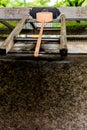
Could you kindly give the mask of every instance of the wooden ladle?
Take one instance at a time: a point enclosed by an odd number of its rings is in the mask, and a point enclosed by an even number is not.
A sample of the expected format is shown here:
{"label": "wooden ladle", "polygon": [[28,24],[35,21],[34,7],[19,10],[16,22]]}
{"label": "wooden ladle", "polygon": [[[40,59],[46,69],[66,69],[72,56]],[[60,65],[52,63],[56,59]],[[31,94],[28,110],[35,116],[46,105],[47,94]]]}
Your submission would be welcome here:
{"label": "wooden ladle", "polygon": [[41,43],[42,35],[43,33],[44,23],[53,21],[53,13],[51,12],[38,12],[36,15],[36,19],[37,21],[42,23],[40,30],[38,39],[36,45],[34,55],[34,57],[38,57],[39,52]]}

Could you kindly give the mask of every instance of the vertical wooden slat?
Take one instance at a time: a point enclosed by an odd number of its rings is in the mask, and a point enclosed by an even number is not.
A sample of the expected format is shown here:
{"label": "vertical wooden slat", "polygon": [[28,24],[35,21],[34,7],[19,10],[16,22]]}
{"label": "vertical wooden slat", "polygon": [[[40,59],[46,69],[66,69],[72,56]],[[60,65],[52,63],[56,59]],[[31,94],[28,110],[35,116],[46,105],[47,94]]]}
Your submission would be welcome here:
{"label": "vertical wooden slat", "polygon": [[66,30],[66,24],[65,15],[63,13],[61,16],[61,25],[60,38],[60,51],[61,55],[65,55],[66,52],[67,54],[67,43]]}

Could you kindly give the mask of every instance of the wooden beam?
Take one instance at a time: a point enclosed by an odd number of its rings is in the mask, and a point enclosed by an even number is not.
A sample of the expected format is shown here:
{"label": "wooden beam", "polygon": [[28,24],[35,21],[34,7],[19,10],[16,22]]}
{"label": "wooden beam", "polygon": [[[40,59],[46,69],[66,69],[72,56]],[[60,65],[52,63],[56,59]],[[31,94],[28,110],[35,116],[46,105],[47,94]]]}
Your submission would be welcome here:
{"label": "wooden beam", "polygon": [[[69,41],[67,42],[68,54],[79,54],[77,55],[82,54],[87,54],[87,42],[85,41]],[[21,51],[22,55],[24,52],[26,54],[31,53],[32,47],[34,50],[34,46],[35,47],[33,43],[26,42],[26,43],[19,41],[21,42],[16,42],[12,49],[11,49],[10,53],[14,53],[15,56],[15,53],[20,53]],[[44,54],[46,52],[48,52],[50,56],[51,52],[52,53],[58,54],[59,52],[59,45],[55,43],[50,43],[48,44],[44,43],[40,45],[42,46],[40,47],[44,50]],[[3,41],[0,41],[0,47],[2,45]],[[32,53],[33,55],[33,50]]]}
{"label": "wooden beam", "polygon": [[9,21],[14,20],[20,20],[24,17],[22,16],[25,16],[25,14],[28,14],[29,10],[29,8],[22,7],[20,8],[0,8],[0,20],[11,20]]}
{"label": "wooden beam", "polygon": [[0,54],[4,54],[8,53],[13,46],[14,42],[13,40],[15,36],[17,36],[21,31],[25,22],[28,17],[28,15],[25,15],[19,22],[18,24],[13,30],[7,38],[0,48]]}
{"label": "wooden beam", "polygon": [[[87,20],[87,7],[57,7],[59,10],[61,14],[65,14],[66,18],[66,20]],[[23,16],[28,13],[31,8],[23,7],[19,8],[0,8],[0,20],[11,20],[9,21],[14,20],[18,20],[22,19]]]}
{"label": "wooden beam", "polygon": [[14,27],[7,22],[2,20],[1,22],[0,20],[0,22],[6,26],[10,29],[12,30]]}
{"label": "wooden beam", "polygon": [[60,38],[60,52],[61,56],[63,56],[67,55],[67,43],[66,30],[66,26],[65,15],[63,13],[61,16],[61,25]]}

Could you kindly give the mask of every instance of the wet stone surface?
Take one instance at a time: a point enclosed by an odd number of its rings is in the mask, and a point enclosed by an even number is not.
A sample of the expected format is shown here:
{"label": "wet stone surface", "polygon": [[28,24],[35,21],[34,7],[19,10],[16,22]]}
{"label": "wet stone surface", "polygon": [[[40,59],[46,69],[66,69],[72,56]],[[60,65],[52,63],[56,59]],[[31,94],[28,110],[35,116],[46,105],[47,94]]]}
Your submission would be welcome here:
{"label": "wet stone surface", "polygon": [[60,63],[57,61],[38,61],[20,62],[16,61],[18,62],[0,62],[0,130],[87,130],[87,62],[80,62],[64,63]]}

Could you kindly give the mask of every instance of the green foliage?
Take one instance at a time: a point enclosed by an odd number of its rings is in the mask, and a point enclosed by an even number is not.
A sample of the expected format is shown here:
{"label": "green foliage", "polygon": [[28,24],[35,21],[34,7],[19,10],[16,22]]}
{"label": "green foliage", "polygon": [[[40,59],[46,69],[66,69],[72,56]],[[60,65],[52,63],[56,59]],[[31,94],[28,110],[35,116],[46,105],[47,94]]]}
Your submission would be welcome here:
{"label": "green foliage", "polygon": [[[73,21],[67,21],[66,24],[67,31],[74,31],[83,29],[87,28],[87,22],[86,21],[78,23],[79,22]],[[60,23],[52,23],[52,27],[57,27],[57,29],[59,29],[61,25]],[[17,24],[17,22],[15,21],[14,22],[10,22],[8,23],[15,27]],[[8,28],[4,25],[0,23],[0,29],[5,29]]]}
{"label": "green foliage", "polygon": [[36,3],[38,3],[42,6],[46,6],[47,4],[50,0],[36,0]]}
{"label": "green foliage", "polygon": [[87,1],[85,0],[82,5],[83,6],[87,6]]}
{"label": "green foliage", "polygon": [[63,0],[63,5],[66,6],[77,6],[75,7],[80,6],[81,6],[87,1],[85,0]]}
{"label": "green foliage", "polygon": [[23,0],[10,0],[10,1],[7,6],[10,7],[23,7],[24,3],[23,4]]}
{"label": "green foliage", "polygon": [[0,0],[0,7],[6,7],[10,1],[11,0]]}
{"label": "green foliage", "polygon": [[1,23],[0,24],[0,28],[4,29],[5,28],[7,27]]}
{"label": "green foliage", "polygon": [[87,6],[87,1],[85,0],[62,0],[59,2],[57,1],[59,0],[57,0],[55,4],[53,5],[56,6],[76,6],[74,7],[81,6]]}
{"label": "green foliage", "polygon": [[[29,7],[34,6],[49,6],[49,2],[52,0],[35,0],[31,2],[26,2],[26,0],[0,0],[0,7],[21,7],[25,6]],[[59,1],[57,0],[55,4],[53,5],[56,6],[87,6],[87,4],[86,0],[63,0]]]}
{"label": "green foliage", "polygon": [[49,4],[50,0],[35,0],[32,2],[28,2],[27,4],[28,8],[30,6],[48,6],[48,2]]}
{"label": "green foliage", "polygon": [[0,7],[19,7],[23,6],[24,2],[23,4],[23,0],[0,0]]}
{"label": "green foliage", "polygon": [[[71,31],[69,32],[73,31],[77,31],[80,30],[78,31],[83,30],[86,28],[87,28],[87,22],[85,21],[79,23],[76,21],[66,21],[66,25],[67,31]],[[53,27],[55,27],[59,30],[61,26],[61,23],[54,23],[53,21],[52,26]]]}
{"label": "green foliage", "polygon": [[[16,26],[18,22],[16,21],[9,21],[11,22],[7,22],[14,27]],[[7,26],[3,25],[5,24],[0,23],[0,29],[7,29]]]}
{"label": "green foliage", "polygon": [[86,21],[78,23],[79,22],[73,21],[67,21],[66,24],[67,31],[72,31],[70,30],[76,31],[74,30],[79,30],[87,28],[87,22]]}
{"label": "green foliage", "polygon": [[64,5],[64,2],[62,1],[58,2],[57,1],[54,5],[54,6],[59,7]]}
{"label": "green foliage", "polygon": [[35,6],[48,6],[48,2],[50,2],[50,0],[35,0],[32,2],[26,2],[26,0],[0,0],[0,7],[19,7],[28,6],[26,7]]}

